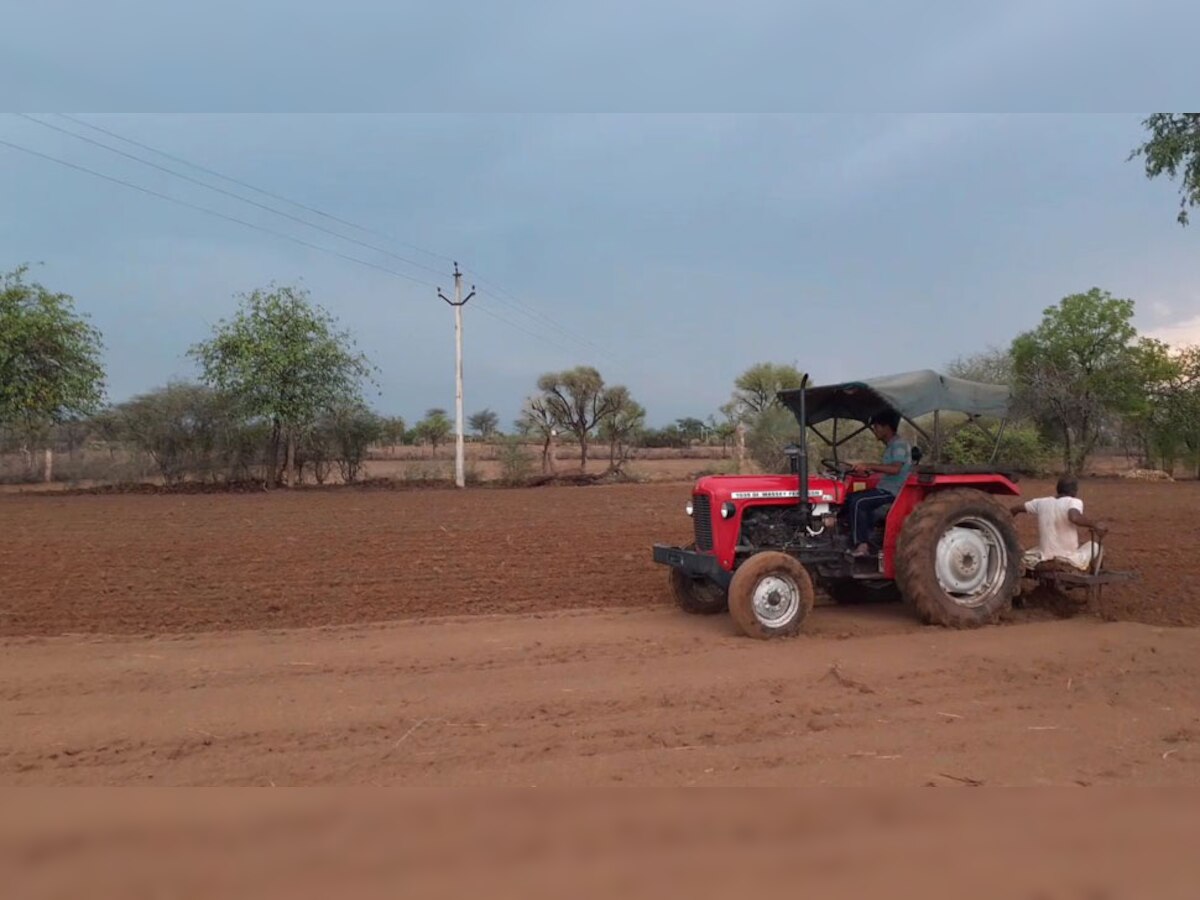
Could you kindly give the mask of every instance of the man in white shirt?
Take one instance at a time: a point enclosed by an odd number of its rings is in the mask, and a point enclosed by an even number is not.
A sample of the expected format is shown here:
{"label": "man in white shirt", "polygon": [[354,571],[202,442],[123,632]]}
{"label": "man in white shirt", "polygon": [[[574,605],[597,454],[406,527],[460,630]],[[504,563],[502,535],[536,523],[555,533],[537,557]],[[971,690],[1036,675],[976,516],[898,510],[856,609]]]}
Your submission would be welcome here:
{"label": "man in white shirt", "polygon": [[1087,571],[1100,547],[1092,540],[1080,545],[1077,527],[1091,528],[1101,538],[1108,532],[1104,523],[1091,520],[1083,514],[1083,501],[1077,497],[1078,487],[1075,478],[1065,477],[1057,481],[1056,497],[1041,497],[1013,506],[1010,511],[1014,517],[1024,512],[1035,515],[1038,521],[1039,544],[1025,553],[1024,560],[1026,566],[1031,569],[1040,563],[1056,560],[1063,561],[1080,570]]}

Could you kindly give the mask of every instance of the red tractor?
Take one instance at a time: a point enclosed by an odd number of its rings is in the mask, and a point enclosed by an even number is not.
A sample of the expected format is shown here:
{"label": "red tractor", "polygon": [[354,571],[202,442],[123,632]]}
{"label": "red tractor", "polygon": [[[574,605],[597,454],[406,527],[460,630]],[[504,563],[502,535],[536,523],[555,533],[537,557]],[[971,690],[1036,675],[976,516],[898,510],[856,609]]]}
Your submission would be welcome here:
{"label": "red tractor", "polygon": [[[697,480],[686,512],[693,518],[695,542],[687,547],[654,545],[653,560],[670,567],[670,585],[676,601],[688,613],[718,613],[727,609],[741,630],[751,637],[764,638],[796,634],[814,605],[814,582],[840,603],[899,593],[928,622],[953,627],[972,627],[993,623],[1012,604],[1021,576],[1021,551],[1011,514],[999,498],[1018,496],[1017,475],[991,466],[950,466],[937,463],[944,440],[941,413],[954,412],[965,415],[953,428],[978,427],[992,438],[994,459],[1008,414],[1009,390],[922,371],[855,382],[782,391],[778,398],[798,417],[801,441],[787,449],[792,471],[789,475],[710,476]],[[864,558],[854,554],[842,508],[851,493],[874,487],[880,477],[856,472],[837,455],[847,441],[867,430],[868,420],[893,410],[919,434],[932,452],[933,463],[924,463],[916,449],[910,475],[893,501],[875,511],[883,549]],[[809,431],[829,449],[821,474],[809,477]],[[998,430],[989,429],[986,420],[999,420]]]}

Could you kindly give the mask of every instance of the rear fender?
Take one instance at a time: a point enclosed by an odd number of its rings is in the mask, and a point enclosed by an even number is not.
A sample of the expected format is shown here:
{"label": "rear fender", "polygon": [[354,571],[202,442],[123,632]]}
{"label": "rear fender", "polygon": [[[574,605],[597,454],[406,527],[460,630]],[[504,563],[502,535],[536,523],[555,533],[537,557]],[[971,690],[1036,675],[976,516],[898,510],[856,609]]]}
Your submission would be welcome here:
{"label": "rear fender", "polygon": [[959,475],[939,476],[928,482],[909,481],[894,501],[885,523],[883,574],[888,578],[895,579],[894,563],[897,545],[904,522],[916,507],[931,494],[950,489],[972,489],[1000,496],[1020,496],[1020,489],[1008,478],[995,474]]}

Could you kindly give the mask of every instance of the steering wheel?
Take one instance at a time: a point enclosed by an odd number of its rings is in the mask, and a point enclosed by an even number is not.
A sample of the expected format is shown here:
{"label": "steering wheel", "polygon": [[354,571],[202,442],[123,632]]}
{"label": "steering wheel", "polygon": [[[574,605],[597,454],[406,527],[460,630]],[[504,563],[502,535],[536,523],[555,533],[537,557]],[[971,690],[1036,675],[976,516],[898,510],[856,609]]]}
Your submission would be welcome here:
{"label": "steering wheel", "polygon": [[831,458],[826,458],[821,460],[822,465],[826,468],[826,470],[835,474],[840,477],[844,477],[854,471],[854,466],[846,461],[841,461]]}

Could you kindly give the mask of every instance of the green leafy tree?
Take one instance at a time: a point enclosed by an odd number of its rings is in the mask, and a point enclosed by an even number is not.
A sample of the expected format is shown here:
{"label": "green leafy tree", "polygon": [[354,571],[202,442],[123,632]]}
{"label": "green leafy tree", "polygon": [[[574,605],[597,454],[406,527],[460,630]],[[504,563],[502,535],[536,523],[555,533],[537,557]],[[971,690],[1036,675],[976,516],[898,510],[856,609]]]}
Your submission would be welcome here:
{"label": "green leafy tree", "polygon": [[[37,282],[26,282],[27,267],[22,266],[0,277],[0,425],[21,433],[29,463],[28,444],[45,438],[50,428],[67,420],[88,416],[97,410],[103,398],[104,372],[101,363],[102,343],[100,334],[74,307],[74,299],[63,293],[53,293]],[[52,479],[51,454],[47,448],[45,478]]]}
{"label": "green leafy tree", "polygon": [[1139,342],[1132,321],[1135,306],[1132,300],[1115,298],[1106,292],[1095,288],[1086,293],[1072,295],[1044,311],[1040,326],[1015,338],[1012,347],[1014,372],[1020,410],[1034,418],[1061,441],[1065,471],[1080,474],[1106,423],[1112,416],[1134,414],[1145,401],[1145,363],[1148,346]]}
{"label": "green leafy tree", "polygon": [[1158,459],[1166,471],[1172,471],[1180,457],[1186,456],[1196,468],[1197,476],[1200,477],[1200,347],[1186,347],[1172,350],[1164,345],[1152,343],[1145,349],[1143,360],[1148,398],[1146,406],[1130,418],[1131,429],[1138,438],[1147,461]]}
{"label": "green leafy tree", "polygon": [[738,421],[744,421],[780,404],[776,395],[782,390],[798,388],[803,384],[804,375],[793,365],[769,363],[759,363],[751,367],[736,378],[730,412]]}
{"label": "green leafy tree", "polygon": [[1180,178],[1180,207],[1177,219],[1181,225],[1187,225],[1189,220],[1188,208],[1200,204],[1200,113],[1154,113],[1142,122],[1148,133],[1147,139],[1131,153],[1130,158],[1144,158],[1146,176],[1150,179],[1165,175],[1171,179]]}
{"label": "green leafy tree", "polygon": [[468,419],[468,427],[484,441],[489,441],[495,436],[499,425],[499,416],[492,410],[487,408],[471,415]]}
{"label": "green leafy tree", "polygon": [[1048,458],[1048,452],[1037,428],[1029,424],[1014,424],[1008,427],[997,443],[993,437],[976,428],[967,427],[958,431],[946,441],[943,451],[945,461],[953,464],[968,465],[995,465],[1009,467],[1028,474],[1037,474],[1045,471]]}
{"label": "green leafy tree", "polygon": [[438,447],[447,441],[453,430],[453,426],[449,419],[445,410],[440,408],[432,408],[426,411],[425,416],[415,427],[417,436],[431,445],[433,455],[436,459]]}
{"label": "green leafy tree", "polygon": [[601,375],[594,367],[581,366],[563,372],[546,374],[539,378],[538,387],[542,394],[542,400],[553,421],[562,429],[573,434],[579,443],[581,452],[581,471],[585,471],[588,457],[589,437],[600,422],[617,411],[623,401],[621,392],[623,388],[606,386]]}
{"label": "green leafy tree", "polygon": [[263,418],[270,423],[272,471],[278,464],[280,442],[286,442],[286,482],[290,487],[295,481],[295,452],[298,439],[325,411],[361,401],[361,386],[374,372],[366,357],[357,352],[349,333],[337,329],[336,321],[326,311],[310,302],[308,292],[298,288],[272,286],[270,290],[256,290],[243,297],[235,317],[218,323],[211,338],[194,346],[189,352],[199,363],[204,383],[235,399],[246,416]]}

